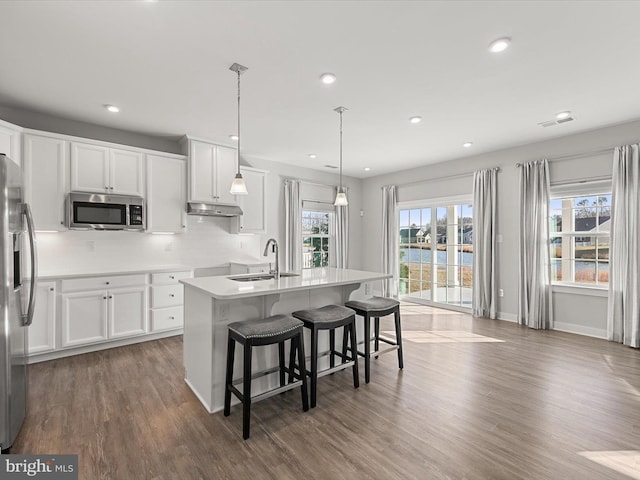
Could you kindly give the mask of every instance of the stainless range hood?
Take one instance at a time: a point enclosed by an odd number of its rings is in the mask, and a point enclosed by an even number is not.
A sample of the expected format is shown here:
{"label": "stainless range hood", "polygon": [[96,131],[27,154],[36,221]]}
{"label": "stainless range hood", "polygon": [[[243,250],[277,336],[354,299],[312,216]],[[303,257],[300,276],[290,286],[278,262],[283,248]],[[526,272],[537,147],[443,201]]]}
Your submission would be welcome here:
{"label": "stainless range hood", "polygon": [[214,204],[191,202],[187,202],[187,214],[191,215],[208,216],[215,216],[232,217],[241,216],[243,213],[240,207],[236,205]]}

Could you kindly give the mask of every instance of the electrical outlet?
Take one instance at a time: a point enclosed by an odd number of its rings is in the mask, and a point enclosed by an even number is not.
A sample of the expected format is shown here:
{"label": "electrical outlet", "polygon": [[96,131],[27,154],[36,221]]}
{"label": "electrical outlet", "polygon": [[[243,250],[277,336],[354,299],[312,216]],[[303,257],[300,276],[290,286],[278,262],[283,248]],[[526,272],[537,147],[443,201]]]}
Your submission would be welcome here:
{"label": "electrical outlet", "polygon": [[504,295],[504,291],[503,289],[499,289],[498,291],[498,295],[499,297],[503,297]]}

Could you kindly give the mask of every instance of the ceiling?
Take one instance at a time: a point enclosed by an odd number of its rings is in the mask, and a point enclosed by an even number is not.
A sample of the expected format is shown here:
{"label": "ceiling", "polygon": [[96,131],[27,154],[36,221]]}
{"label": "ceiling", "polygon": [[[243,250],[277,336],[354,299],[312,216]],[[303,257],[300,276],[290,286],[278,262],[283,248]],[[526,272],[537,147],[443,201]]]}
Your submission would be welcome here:
{"label": "ceiling", "polygon": [[[640,118],[640,62],[636,61],[640,43],[637,27],[640,2],[594,1],[446,1],[157,1],[1,1],[0,10],[3,26],[0,32],[0,105],[157,136],[177,137],[188,134],[232,145],[228,135],[236,131],[236,75],[227,68],[235,61],[250,68],[242,76],[242,151],[244,155],[325,170],[324,164],[338,164],[339,118],[333,108],[347,106],[344,116],[344,173],[360,178],[462,157]],[[545,129],[536,125],[570,109],[577,120]],[[512,37],[512,47],[499,55],[488,52],[488,43],[503,36]],[[338,80],[329,87],[318,80],[323,72],[333,72]],[[121,112],[113,115],[103,108],[104,103],[119,105]],[[407,120],[413,115],[423,116],[423,122],[413,125]],[[461,147],[466,140],[474,143],[470,149]]]}

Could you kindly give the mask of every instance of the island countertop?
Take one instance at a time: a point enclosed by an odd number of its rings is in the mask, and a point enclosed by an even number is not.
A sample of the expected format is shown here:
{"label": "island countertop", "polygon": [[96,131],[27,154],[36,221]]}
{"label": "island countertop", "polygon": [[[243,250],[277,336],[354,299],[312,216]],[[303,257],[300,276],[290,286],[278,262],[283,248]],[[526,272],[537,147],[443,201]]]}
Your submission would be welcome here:
{"label": "island countertop", "polygon": [[[329,267],[306,269],[294,272],[296,276],[281,277],[277,280],[273,279],[242,282],[232,280],[227,276],[214,276],[180,280],[185,286],[194,288],[216,299],[236,299],[303,290],[361,283],[390,278],[390,274],[348,269],[341,269]],[[251,273],[244,276],[253,276]],[[232,275],[236,277],[241,275]]]}

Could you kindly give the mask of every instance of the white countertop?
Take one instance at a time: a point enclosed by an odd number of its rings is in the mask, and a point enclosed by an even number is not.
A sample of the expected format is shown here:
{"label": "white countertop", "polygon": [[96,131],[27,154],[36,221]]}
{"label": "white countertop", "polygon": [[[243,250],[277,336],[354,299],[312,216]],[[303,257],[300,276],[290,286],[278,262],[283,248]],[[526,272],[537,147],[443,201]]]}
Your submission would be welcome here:
{"label": "white countertop", "polygon": [[[234,281],[225,276],[204,277],[191,279],[179,280],[186,286],[197,290],[217,299],[234,299],[258,296],[333,286],[356,284],[389,278],[391,274],[345,269],[339,269],[326,267],[322,268],[307,269],[296,272],[300,276],[282,277],[278,280],[273,279],[245,282]],[[253,276],[252,274],[242,276]]]}
{"label": "white countertop", "polygon": [[54,271],[42,270],[38,272],[38,279],[42,280],[85,277],[108,275],[118,275],[148,273],[168,272],[183,271],[190,271],[194,268],[189,266],[172,264],[173,265],[167,265],[145,266],[141,265],[117,266],[103,266],[99,267],[94,265],[88,266],[78,266],[70,268],[61,268]]}

